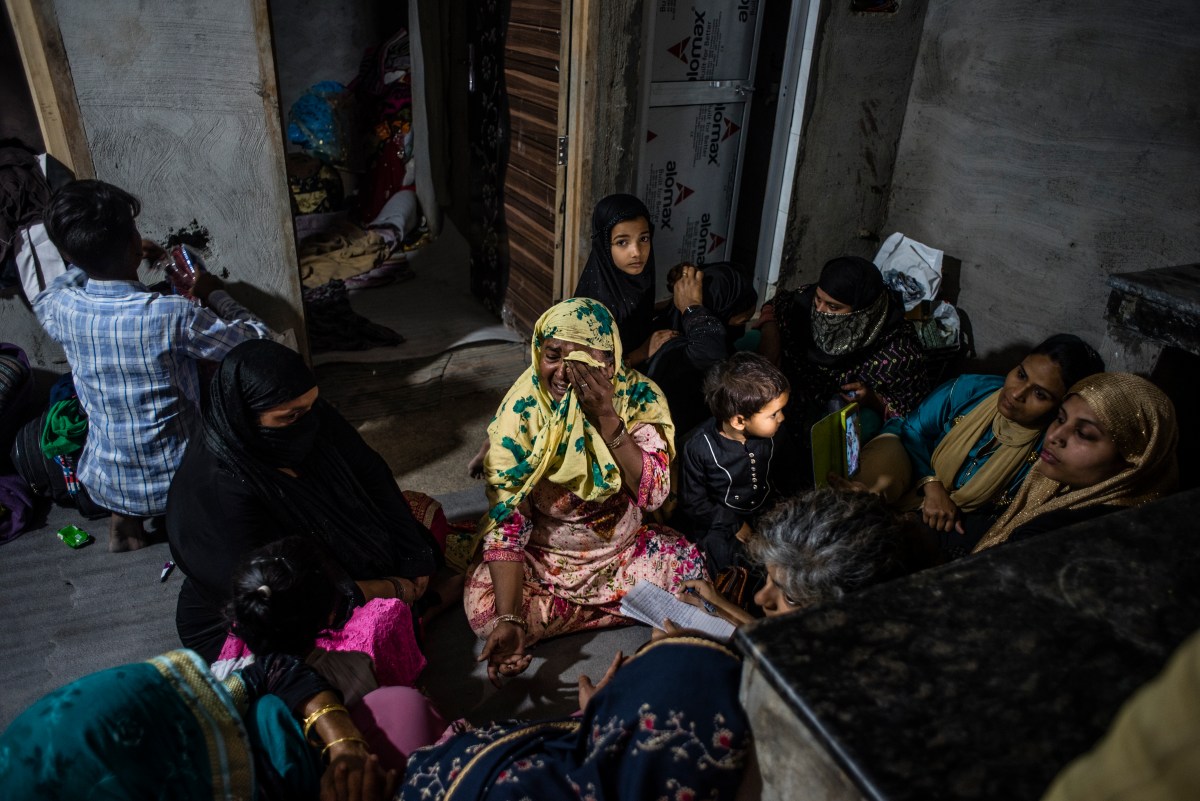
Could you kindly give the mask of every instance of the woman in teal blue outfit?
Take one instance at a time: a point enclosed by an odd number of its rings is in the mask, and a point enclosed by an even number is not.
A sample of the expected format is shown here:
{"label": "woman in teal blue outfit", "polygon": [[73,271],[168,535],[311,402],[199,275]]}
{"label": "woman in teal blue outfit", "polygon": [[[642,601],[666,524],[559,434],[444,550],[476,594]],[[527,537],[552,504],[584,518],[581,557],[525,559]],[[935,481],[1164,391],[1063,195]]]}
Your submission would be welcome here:
{"label": "woman in teal blue outfit", "polygon": [[879,436],[864,447],[857,479],[898,509],[920,513],[922,522],[937,534],[943,556],[952,557],[968,553],[1018,487],[1036,459],[1045,429],[1070,386],[1080,379],[1105,369],[1096,351],[1074,335],[1057,334],[1038,345],[1005,376],[965,375],[941,385],[908,416],[889,421]]}
{"label": "woman in teal blue outfit", "polygon": [[[321,754],[331,761],[327,782],[349,770],[368,770],[381,786],[395,786],[395,774],[384,776],[375,758],[366,756],[366,743],[326,681],[293,657],[272,655],[219,683],[194,651],[177,650],[143,663],[128,664],[91,674],[51,692],[22,713],[0,737],[0,786],[9,801],[176,799],[191,801],[233,798],[260,801],[316,799],[321,788]],[[311,739],[307,740],[299,720],[307,722]]]}

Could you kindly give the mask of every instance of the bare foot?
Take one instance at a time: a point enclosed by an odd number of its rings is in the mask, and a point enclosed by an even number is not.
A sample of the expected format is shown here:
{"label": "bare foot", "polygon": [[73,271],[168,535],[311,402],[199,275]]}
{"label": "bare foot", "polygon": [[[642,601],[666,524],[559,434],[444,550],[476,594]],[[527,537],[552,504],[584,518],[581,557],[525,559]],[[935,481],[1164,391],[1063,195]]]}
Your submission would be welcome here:
{"label": "bare foot", "polygon": [[470,477],[474,479],[482,479],[485,477],[484,464],[485,457],[490,448],[490,441],[486,438],[479,450],[469,462],[467,466],[467,472]]}
{"label": "bare foot", "polygon": [[113,513],[110,519],[109,544],[109,551],[114,553],[134,551],[155,543],[165,541],[165,529],[160,529],[156,531],[146,531],[144,527],[144,519],[139,517],[126,516]]}

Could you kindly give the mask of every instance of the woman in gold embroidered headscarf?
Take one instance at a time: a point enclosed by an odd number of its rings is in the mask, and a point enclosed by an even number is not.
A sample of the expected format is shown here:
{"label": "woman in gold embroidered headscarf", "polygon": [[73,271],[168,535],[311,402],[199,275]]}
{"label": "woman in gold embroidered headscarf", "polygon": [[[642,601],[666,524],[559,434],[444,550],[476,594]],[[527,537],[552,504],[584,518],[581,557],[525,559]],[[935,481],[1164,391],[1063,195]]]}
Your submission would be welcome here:
{"label": "woman in gold embroidered headscarf", "polygon": [[608,308],[593,300],[575,297],[551,308],[539,319],[532,338],[532,364],[508,392],[488,430],[490,446],[484,464],[490,508],[478,525],[483,555],[468,572],[465,603],[470,625],[486,642],[480,660],[487,659],[490,679],[519,674],[530,662],[526,647],[542,638],[625,623],[619,612],[620,597],[639,580],[648,580],[674,593],[682,581],[703,576],[702,558],[696,548],[669,528],[643,523],[643,512],[659,508],[669,495],[673,429],[667,406],[656,384],[623,363],[620,337]]}
{"label": "woman in gold embroidered headscarf", "polygon": [[975,547],[976,552],[1010,540],[1018,540],[1119,509],[1139,506],[1165,496],[1175,489],[1178,479],[1176,452],[1178,432],[1173,402],[1158,388],[1139,376],[1122,373],[1100,373],[1079,381],[1071,389],[1044,440],[1039,462],[1024,482],[1015,500]]}

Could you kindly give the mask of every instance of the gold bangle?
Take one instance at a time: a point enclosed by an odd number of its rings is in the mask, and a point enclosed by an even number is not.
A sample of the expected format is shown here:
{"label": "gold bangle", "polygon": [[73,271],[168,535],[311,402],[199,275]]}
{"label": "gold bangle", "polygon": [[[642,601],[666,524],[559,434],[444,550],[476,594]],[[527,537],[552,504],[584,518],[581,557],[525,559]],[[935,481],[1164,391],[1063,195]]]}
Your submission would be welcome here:
{"label": "gold bangle", "polygon": [[503,622],[508,622],[518,626],[524,631],[528,632],[528,623],[523,617],[513,614],[508,614],[504,615],[499,615],[492,619],[492,631],[498,625]]}
{"label": "gold bangle", "polygon": [[923,478],[916,484],[917,488],[921,488],[930,483],[937,482],[942,482],[936,475],[931,475]]}
{"label": "gold bangle", "polygon": [[398,577],[387,576],[386,578],[392,585],[394,589],[396,599],[400,600],[405,603],[408,603],[405,599],[406,593]]}
{"label": "gold bangle", "polygon": [[306,740],[309,739],[312,728],[320,717],[330,712],[339,711],[349,714],[347,708],[340,704],[335,703],[324,706],[309,715],[303,722],[303,734]]}
{"label": "gold bangle", "polygon": [[361,744],[368,753],[370,753],[369,745],[365,739],[359,736],[346,736],[332,741],[325,745],[320,754],[320,758],[324,760],[327,753],[334,745],[345,742],[357,742]]}
{"label": "gold bangle", "polygon": [[618,431],[612,440],[606,443],[607,446],[610,451],[621,445],[624,441],[627,430],[624,421],[620,421]]}

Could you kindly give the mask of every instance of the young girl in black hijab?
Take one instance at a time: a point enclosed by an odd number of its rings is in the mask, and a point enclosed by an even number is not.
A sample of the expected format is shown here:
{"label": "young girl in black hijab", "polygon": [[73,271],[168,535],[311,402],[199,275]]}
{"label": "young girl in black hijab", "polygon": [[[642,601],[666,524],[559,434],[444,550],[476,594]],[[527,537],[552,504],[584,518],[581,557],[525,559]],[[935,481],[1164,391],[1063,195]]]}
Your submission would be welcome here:
{"label": "young girl in black hijab", "polygon": [[256,340],[237,345],[222,362],[209,388],[202,435],[193,438],[169,491],[167,515],[171,552],[185,576],[177,608],[177,627],[182,642],[212,661],[227,634],[222,611],[229,599],[231,577],[245,554],[288,535],[303,535],[322,545],[345,574],[344,584],[357,605],[376,597],[399,598],[410,605],[420,597],[442,560],[439,544],[412,513],[386,462],[329,403],[320,398],[314,377],[299,355],[276,342]]}
{"label": "young girl in black hijab", "polygon": [[[638,198],[627,194],[615,194],[604,198],[596,204],[593,213],[593,231],[589,258],[575,290],[574,297],[585,297],[600,301],[611,311],[620,332],[626,363],[635,366],[647,360],[657,348],[652,346],[655,282],[655,264],[652,243],[653,230],[648,209]],[[672,335],[664,331],[659,337],[659,345]]]}

